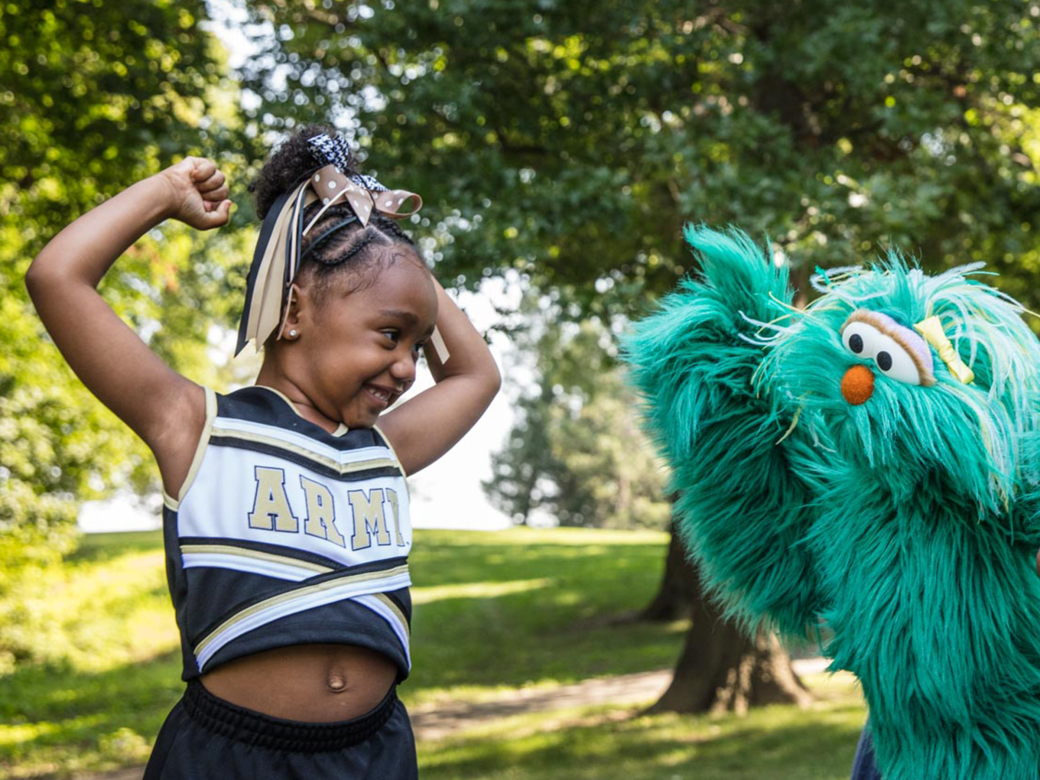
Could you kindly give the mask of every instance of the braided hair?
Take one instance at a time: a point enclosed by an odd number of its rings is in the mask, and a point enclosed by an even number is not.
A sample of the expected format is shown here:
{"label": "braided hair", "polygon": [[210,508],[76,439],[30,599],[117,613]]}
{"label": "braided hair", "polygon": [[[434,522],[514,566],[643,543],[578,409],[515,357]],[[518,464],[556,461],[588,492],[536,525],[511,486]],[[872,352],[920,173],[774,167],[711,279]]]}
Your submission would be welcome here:
{"label": "braided hair", "polygon": [[[319,304],[325,300],[334,283],[342,277],[347,280],[349,293],[358,291],[374,284],[381,270],[403,257],[413,260],[425,268],[415,244],[394,220],[373,211],[366,227],[357,221],[349,204],[342,202],[329,207],[304,238],[301,247],[301,263],[297,278],[307,280],[312,286],[315,299]],[[258,217],[262,220],[279,196],[292,190],[324,164],[312,155],[307,140],[323,133],[334,136],[337,132],[328,126],[310,125],[301,129],[284,141],[267,160],[258,177],[248,188],[253,194]],[[351,154],[343,171],[348,176],[360,173],[356,158]],[[323,205],[318,201],[310,205],[303,214],[307,224]]]}

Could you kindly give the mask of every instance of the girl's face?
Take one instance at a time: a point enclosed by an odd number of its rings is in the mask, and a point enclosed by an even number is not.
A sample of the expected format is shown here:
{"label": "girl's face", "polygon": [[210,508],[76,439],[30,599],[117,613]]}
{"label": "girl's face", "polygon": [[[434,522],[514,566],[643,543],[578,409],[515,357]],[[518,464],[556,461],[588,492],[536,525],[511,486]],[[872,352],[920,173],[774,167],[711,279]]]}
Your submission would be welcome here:
{"label": "girl's face", "polygon": [[340,420],[348,427],[373,427],[381,413],[412,385],[420,352],[432,333],[438,310],[436,290],[429,273],[417,260],[399,254],[397,261],[379,271],[374,281],[363,289],[347,294],[331,292],[321,304],[304,308],[301,315],[302,336],[298,345],[304,362],[300,365],[308,377],[301,387],[318,410],[331,420]]}

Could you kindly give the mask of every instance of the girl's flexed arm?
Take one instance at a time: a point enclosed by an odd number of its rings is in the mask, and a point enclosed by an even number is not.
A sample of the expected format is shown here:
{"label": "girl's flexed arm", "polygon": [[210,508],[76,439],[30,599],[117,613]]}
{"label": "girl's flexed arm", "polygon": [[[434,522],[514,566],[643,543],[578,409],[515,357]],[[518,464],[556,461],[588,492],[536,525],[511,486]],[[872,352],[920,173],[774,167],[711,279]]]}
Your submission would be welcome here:
{"label": "girl's flexed arm", "polygon": [[414,473],[435,461],[456,444],[477,421],[489,405],[500,388],[501,378],[496,364],[484,340],[439,283],[434,280],[438,301],[437,328],[449,353],[448,359],[442,364],[432,343],[426,344],[425,353],[430,370],[437,384],[380,418],[379,427],[389,438],[408,473]]}
{"label": "girl's flexed arm", "polygon": [[167,491],[175,495],[187,471],[206,414],[203,389],[168,368],[105,303],[95,288],[116,259],[142,235],[170,216],[202,230],[226,224],[229,213],[228,188],[213,162],[199,158],[187,158],[160,173],[135,184],[73,222],[48,243],[32,263],[26,277],[27,286],[42,321],[67,362],[92,393],[142,437],[156,455]]}

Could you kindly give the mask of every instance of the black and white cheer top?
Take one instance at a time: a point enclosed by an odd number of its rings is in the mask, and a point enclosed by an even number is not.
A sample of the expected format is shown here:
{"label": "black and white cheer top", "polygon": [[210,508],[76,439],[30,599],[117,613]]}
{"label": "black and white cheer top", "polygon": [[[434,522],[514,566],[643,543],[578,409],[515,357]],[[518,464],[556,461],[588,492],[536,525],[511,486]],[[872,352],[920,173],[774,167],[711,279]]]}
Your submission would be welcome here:
{"label": "black and white cheer top", "polygon": [[287,398],[273,389],[254,385],[222,396],[206,389],[206,424],[188,475],[177,499],[164,495],[164,533],[168,581],[181,637],[185,681],[231,660],[272,648],[311,643],[341,643],[374,649],[396,662],[402,680],[410,670],[409,636],[411,612],[407,558],[412,544],[406,476],[391,446],[376,428],[340,429],[332,434],[301,417]]}

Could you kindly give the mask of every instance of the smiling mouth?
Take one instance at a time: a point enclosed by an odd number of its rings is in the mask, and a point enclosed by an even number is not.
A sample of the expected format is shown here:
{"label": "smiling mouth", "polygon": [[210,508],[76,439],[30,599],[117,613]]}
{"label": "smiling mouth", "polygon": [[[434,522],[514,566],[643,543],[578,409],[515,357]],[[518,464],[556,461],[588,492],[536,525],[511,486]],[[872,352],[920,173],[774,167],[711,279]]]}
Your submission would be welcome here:
{"label": "smiling mouth", "polygon": [[386,389],[377,387],[370,385],[366,385],[365,388],[368,393],[384,405],[388,406],[396,394]]}

